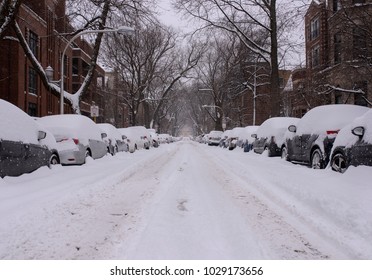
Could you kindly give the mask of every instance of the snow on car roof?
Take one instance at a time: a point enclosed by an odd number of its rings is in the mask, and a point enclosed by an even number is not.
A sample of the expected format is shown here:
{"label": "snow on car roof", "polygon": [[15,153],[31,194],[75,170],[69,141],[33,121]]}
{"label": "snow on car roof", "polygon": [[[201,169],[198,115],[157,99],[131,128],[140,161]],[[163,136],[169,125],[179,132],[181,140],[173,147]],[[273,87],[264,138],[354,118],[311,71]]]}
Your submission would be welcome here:
{"label": "snow on car roof", "polygon": [[77,138],[82,141],[90,139],[95,140],[102,141],[100,128],[88,117],[81,115],[67,114],[65,115],[54,115],[42,117],[38,121],[43,125],[50,131],[51,131],[56,138],[62,137],[66,137]]}
{"label": "snow on car roof", "polygon": [[33,119],[19,108],[12,104],[4,100],[0,99],[0,139],[15,141],[20,141],[26,143],[38,144],[38,135],[39,127]]}
{"label": "snow on car roof", "polygon": [[295,125],[301,119],[289,117],[274,117],[269,119],[268,119],[261,124],[257,130],[257,134],[258,138],[275,136],[284,135],[284,134],[290,125]]}
{"label": "snow on car roof", "polygon": [[325,105],[316,107],[307,112],[300,120],[297,125],[297,134],[324,134],[329,130],[336,131],[341,129],[351,122],[356,118],[366,113],[369,109],[366,107],[354,105],[344,104],[335,104],[331,105]]}
{"label": "snow on car roof", "polygon": [[108,139],[115,140],[122,140],[122,136],[115,126],[111,125],[113,124],[105,123],[99,123],[101,124],[97,124],[101,130],[107,134]]}
{"label": "snow on car roof", "polygon": [[351,123],[347,125],[339,131],[336,138],[334,143],[334,147],[341,146],[349,147],[356,143],[358,141],[359,137],[353,134],[352,134],[351,130],[355,128],[360,126],[364,127],[365,131],[364,134],[363,141],[368,143],[372,143],[372,109],[369,109],[366,113],[361,116],[354,119]]}

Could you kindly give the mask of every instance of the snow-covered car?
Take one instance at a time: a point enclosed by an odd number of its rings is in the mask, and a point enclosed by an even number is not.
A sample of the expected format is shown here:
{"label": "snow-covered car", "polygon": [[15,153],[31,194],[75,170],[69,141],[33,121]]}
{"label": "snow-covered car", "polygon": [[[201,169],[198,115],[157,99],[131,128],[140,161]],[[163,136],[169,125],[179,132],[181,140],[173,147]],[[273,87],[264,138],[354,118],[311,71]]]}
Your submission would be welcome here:
{"label": "snow-covered car", "polygon": [[344,104],[335,104],[331,105],[325,105],[313,108],[304,115],[296,125],[292,125],[288,127],[289,132],[285,143],[282,148],[282,157],[292,162],[309,165],[313,168],[318,169],[324,168],[328,164],[332,147],[338,132],[347,125],[351,123],[357,117],[361,116],[369,110],[367,107]]}
{"label": "snow-covered car", "polygon": [[133,127],[121,128],[117,129],[119,130],[121,134],[126,136],[126,139],[129,146],[129,151],[132,152],[137,149],[149,149],[150,147],[150,135],[146,128],[142,126],[131,126]]}
{"label": "snow-covered car", "polygon": [[57,142],[57,147],[60,157],[61,164],[66,165],[73,165],[84,164],[86,160],[86,157],[90,156],[94,159],[101,158],[107,154],[107,145],[103,140],[103,134],[98,126],[88,117],[81,115],[65,114],[67,115],[56,115],[46,116],[38,119],[38,122],[48,129],[54,136]]}
{"label": "snow-covered car", "polygon": [[148,129],[148,131],[150,135],[150,140],[151,146],[155,147],[155,148],[159,147],[159,145],[160,143],[158,134],[157,134],[155,129]]}
{"label": "snow-covered car", "polygon": [[372,109],[370,109],[362,116],[357,118],[350,124],[340,130],[335,140],[331,155],[330,165],[332,170],[343,173],[346,171],[349,166],[357,166],[361,165],[372,166]]}
{"label": "snow-covered car", "polygon": [[0,99],[0,177],[11,176],[18,176],[25,173],[29,173],[41,167],[59,163],[59,156],[57,151],[54,147],[55,143],[55,139],[45,130],[39,125],[28,115],[17,107],[7,101]]}
{"label": "snow-covered car", "polygon": [[171,143],[171,136],[168,134],[166,134],[162,133],[164,134],[159,134],[158,136],[160,143]]}
{"label": "snow-covered car", "polygon": [[207,137],[207,142],[209,146],[213,145],[218,146],[221,139],[221,137],[223,133],[223,131],[220,131],[214,130],[210,132]]}
{"label": "snow-covered car", "polygon": [[103,133],[107,134],[106,135],[103,139],[106,143],[108,147],[108,152],[112,155],[116,154],[117,152],[128,151],[128,146],[126,142],[125,141],[125,137],[121,135],[117,128],[111,124],[107,123],[100,123],[102,124],[97,124]]}
{"label": "snow-covered car", "polygon": [[229,141],[230,135],[232,131],[233,130],[225,130],[221,136],[221,139],[219,145],[220,147],[227,148],[229,145]]}
{"label": "snow-covered car", "polygon": [[251,136],[255,134],[256,134],[257,130],[260,127],[258,126],[246,126],[239,137],[239,141],[237,141],[237,143],[239,146],[241,142],[243,144],[241,144],[244,149],[244,152],[248,152],[252,150],[253,146],[253,142],[255,141],[255,138]]}
{"label": "snow-covered car", "polygon": [[284,136],[289,126],[297,124],[300,118],[284,117],[276,117],[265,120],[258,128],[257,132],[251,135],[256,139],[253,143],[253,152],[261,154],[265,151],[267,151],[269,157],[277,156],[281,156],[281,149],[285,141],[285,137]]}

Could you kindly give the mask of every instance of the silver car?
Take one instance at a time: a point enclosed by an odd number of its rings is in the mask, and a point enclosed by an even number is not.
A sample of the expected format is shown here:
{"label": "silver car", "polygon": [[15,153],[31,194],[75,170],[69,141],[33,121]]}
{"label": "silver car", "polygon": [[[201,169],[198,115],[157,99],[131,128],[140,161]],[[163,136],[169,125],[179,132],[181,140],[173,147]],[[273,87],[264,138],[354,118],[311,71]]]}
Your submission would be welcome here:
{"label": "silver car", "polygon": [[60,157],[61,164],[65,165],[84,164],[87,157],[91,156],[94,160],[100,158],[106,155],[108,149],[107,144],[103,141],[103,137],[106,136],[94,122],[88,117],[80,115],[74,115],[54,115],[41,118],[37,120],[52,133],[56,139],[57,143],[57,147]]}

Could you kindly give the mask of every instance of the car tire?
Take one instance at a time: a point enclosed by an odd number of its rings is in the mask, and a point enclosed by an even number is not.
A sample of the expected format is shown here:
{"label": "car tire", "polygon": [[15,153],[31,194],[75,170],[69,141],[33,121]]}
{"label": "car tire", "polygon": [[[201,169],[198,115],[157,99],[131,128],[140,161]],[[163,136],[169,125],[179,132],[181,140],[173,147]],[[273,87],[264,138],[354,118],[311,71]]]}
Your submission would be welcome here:
{"label": "car tire", "polygon": [[322,154],[320,150],[321,149],[316,149],[312,152],[311,161],[311,167],[314,169],[323,169],[324,167],[324,163],[322,158]]}
{"label": "car tire", "polygon": [[269,158],[271,155],[269,148],[267,146],[264,148],[264,152],[268,152],[266,153]]}
{"label": "car tire", "polygon": [[281,158],[284,160],[289,161],[288,156],[288,151],[286,147],[284,146],[281,151]]}
{"label": "car tire", "polygon": [[52,154],[49,160],[49,166],[60,164],[58,156],[56,154]]}
{"label": "car tire", "polygon": [[331,166],[332,170],[340,173],[344,173],[347,169],[348,168],[348,164],[346,156],[343,153],[339,152],[332,157],[331,162]]}

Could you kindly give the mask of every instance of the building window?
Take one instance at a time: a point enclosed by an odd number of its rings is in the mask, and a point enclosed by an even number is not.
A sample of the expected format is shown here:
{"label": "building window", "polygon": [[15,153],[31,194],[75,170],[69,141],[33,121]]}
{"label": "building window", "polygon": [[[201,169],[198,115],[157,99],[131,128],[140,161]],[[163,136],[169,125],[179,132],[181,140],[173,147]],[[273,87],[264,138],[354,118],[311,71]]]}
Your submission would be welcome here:
{"label": "building window", "polygon": [[36,58],[38,58],[38,38],[37,34],[31,31],[29,33],[29,40],[28,42],[30,49]]}
{"label": "building window", "polygon": [[366,30],[357,27],[353,29],[353,58],[356,59],[365,58],[367,55],[367,34]]}
{"label": "building window", "polygon": [[320,63],[320,50],[319,46],[315,46],[312,50],[312,68],[313,68],[319,65]]}
{"label": "building window", "polygon": [[365,3],[365,0],[353,0],[352,3],[355,4],[361,4]]}
{"label": "building window", "polygon": [[334,63],[336,64],[341,62],[341,35],[342,34],[338,33],[334,35]]}
{"label": "building window", "polygon": [[28,105],[28,113],[30,116],[37,117],[37,104],[35,103],[29,102]]}
{"label": "building window", "polygon": [[313,40],[317,38],[319,36],[320,32],[320,22],[318,17],[316,18],[311,21],[310,30],[310,39]]}
{"label": "building window", "polygon": [[28,93],[37,95],[37,74],[35,69],[31,68],[29,68],[28,83]]}
{"label": "building window", "polygon": [[342,93],[338,92],[335,92],[335,104],[343,104],[342,97]]}
{"label": "building window", "polygon": [[340,10],[341,9],[341,5],[340,0],[333,0],[333,11],[334,13]]}
{"label": "building window", "polygon": [[78,75],[79,73],[79,58],[73,58],[72,61],[72,74],[74,75]]}

